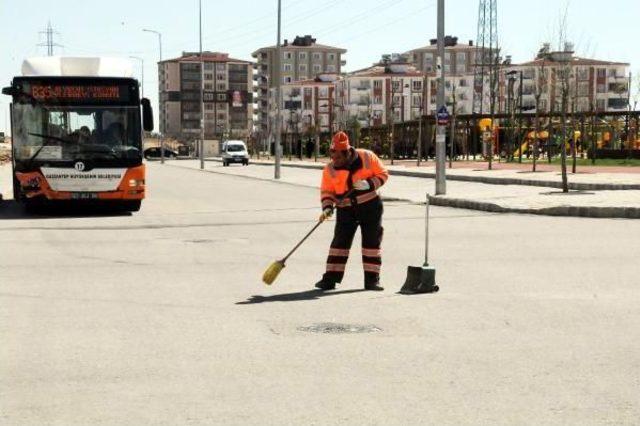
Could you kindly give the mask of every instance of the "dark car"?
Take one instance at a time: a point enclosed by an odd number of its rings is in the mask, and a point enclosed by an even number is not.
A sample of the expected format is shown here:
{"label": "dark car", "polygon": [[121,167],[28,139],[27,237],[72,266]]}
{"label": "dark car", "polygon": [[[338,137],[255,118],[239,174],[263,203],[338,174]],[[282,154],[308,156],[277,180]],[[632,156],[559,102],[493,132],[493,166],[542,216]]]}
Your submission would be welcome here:
{"label": "dark car", "polygon": [[[151,147],[153,148],[148,148],[144,150],[144,156],[146,159],[155,158],[160,158],[161,156],[161,148],[159,147]],[[167,148],[165,148],[164,151],[164,157],[167,158],[176,158],[178,155],[178,153],[174,151]]]}

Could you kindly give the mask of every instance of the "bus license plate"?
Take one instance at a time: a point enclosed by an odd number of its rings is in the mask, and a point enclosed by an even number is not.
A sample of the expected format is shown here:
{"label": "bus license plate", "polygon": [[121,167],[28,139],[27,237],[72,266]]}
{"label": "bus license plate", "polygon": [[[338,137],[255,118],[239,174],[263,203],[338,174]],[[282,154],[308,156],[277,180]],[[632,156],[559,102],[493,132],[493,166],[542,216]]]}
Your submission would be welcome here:
{"label": "bus license plate", "polygon": [[82,192],[71,193],[71,199],[85,200],[89,200],[98,199],[98,194],[96,193]]}

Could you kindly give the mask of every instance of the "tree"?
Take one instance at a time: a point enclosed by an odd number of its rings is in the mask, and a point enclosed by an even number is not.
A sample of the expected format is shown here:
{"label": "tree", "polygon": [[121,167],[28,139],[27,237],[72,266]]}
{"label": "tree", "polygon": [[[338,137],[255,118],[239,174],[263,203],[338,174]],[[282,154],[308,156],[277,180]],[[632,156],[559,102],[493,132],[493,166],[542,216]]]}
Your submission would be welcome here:
{"label": "tree", "polygon": [[539,137],[541,130],[539,112],[540,114],[541,99],[542,95],[548,91],[548,71],[546,67],[548,52],[544,52],[544,48],[538,53],[538,58],[543,60],[537,68],[535,72],[534,81],[535,115],[535,132],[533,140],[533,147],[529,147],[532,153],[532,171],[536,173],[536,163],[539,146]]}

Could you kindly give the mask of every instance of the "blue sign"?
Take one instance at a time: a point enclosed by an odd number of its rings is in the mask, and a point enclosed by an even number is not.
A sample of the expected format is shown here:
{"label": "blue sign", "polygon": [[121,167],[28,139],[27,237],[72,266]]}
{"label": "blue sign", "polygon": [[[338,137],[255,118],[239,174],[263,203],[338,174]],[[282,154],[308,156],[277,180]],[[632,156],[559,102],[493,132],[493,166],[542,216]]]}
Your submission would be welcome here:
{"label": "blue sign", "polygon": [[436,114],[437,122],[438,125],[447,125],[449,122],[450,116],[446,106],[442,105],[438,110]]}

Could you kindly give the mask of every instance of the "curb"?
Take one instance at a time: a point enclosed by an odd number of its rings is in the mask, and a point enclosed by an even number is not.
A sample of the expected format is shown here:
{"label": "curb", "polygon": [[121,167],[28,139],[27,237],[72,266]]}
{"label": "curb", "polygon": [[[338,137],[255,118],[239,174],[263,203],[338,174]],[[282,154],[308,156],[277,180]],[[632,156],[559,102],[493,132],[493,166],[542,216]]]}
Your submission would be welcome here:
{"label": "curb", "polygon": [[[448,174],[446,180],[480,183],[496,185],[514,185],[544,187],[562,189],[562,183],[550,181],[495,177],[479,176],[466,176],[462,175]],[[581,183],[569,182],[568,186],[570,190],[586,191],[603,190],[640,190],[640,184],[616,184],[594,183]],[[390,175],[409,177],[413,177],[429,179],[435,179],[435,173],[429,172],[417,172],[398,170],[389,170]],[[325,164],[290,164],[282,163],[281,166],[286,167],[308,169],[322,169]],[[273,162],[254,161],[250,164],[264,166],[274,166]],[[205,161],[222,161],[217,159],[209,159]]]}
{"label": "curb", "polygon": [[560,206],[535,209],[505,207],[493,203],[463,199],[429,195],[430,204],[438,206],[482,211],[494,213],[507,213],[528,214],[550,216],[601,218],[636,219],[640,219],[640,208],[630,207],[607,207],[585,206]]}
{"label": "curb", "polygon": [[[536,209],[518,208],[509,208],[493,203],[441,196],[429,195],[429,200],[431,205],[496,213],[530,214],[534,215],[597,218],[640,219],[640,208],[632,207],[607,207],[585,206],[560,206]],[[230,174],[208,170],[203,170],[206,172],[221,175],[261,181],[307,188],[315,188],[315,186],[310,186],[297,183],[276,181],[266,178]],[[425,202],[417,202],[412,200],[393,197],[383,197],[382,200],[390,202],[406,202],[424,206]],[[299,168],[308,168],[315,169],[323,167],[322,165],[300,165]],[[260,165],[270,165],[267,163],[252,163]],[[170,165],[177,168],[185,168],[177,165]],[[186,168],[192,170],[201,171],[198,169]],[[220,161],[218,160],[206,160],[210,161]]]}

